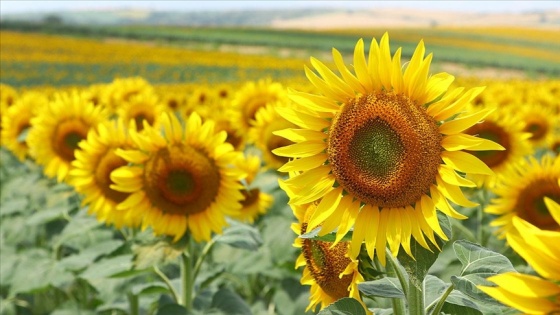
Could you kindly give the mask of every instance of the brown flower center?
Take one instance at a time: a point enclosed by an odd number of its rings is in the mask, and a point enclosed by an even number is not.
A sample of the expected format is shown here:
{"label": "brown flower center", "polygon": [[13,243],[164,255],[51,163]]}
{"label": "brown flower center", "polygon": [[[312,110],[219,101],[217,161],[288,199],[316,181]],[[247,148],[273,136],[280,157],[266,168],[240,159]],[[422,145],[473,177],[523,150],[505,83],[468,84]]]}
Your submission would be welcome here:
{"label": "brown flower center", "polygon": [[546,119],[544,117],[540,117],[534,116],[536,117],[526,117],[526,126],[524,129],[525,132],[529,132],[532,135],[530,139],[532,141],[537,141],[543,139],[547,133],[549,129]]}
{"label": "brown flower center", "polygon": [[[307,267],[315,281],[319,285],[323,291],[335,300],[349,296],[348,288],[351,283],[353,278],[351,274],[338,277],[346,268],[351,261],[348,257],[345,256],[348,246],[348,242],[340,242],[335,247],[331,248],[332,243],[307,239],[303,239],[302,252],[305,259]],[[306,232],[307,223],[302,223],[302,235]]]}
{"label": "brown flower center", "polygon": [[74,161],[74,150],[78,148],[78,143],[82,140],[86,138],[90,126],[81,120],[72,119],[61,122],[57,127],[54,133],[53,140],[53,148],[59,157],[68,162]]}
{"label": "brown flower center", "polygon": [[489,150],[491,151],[467,151],[480,159],[491,168],[498,166],[506,161],[510,153],[511,148],[512,148],[510,136],[506,130],[494,122],[487,120],[474,125],[465,131],[466,134],[473,135],[493,141],[503,146],[506,149],[502,151]]}
{"label": "brown flower center", "polygon": [[402,207],[413,204],[429,191],[429,187],[435,180],[441,160],[441,135],[434,119],[428,115],[423,107],[412,102],[406,96],[382,92],[356,98],[344,105],[342,111],[336,115],[329,131],[327,151],[333,174],[342,187],[361,201],[385,207]]}
{"label": "brown flower center", "polygon": [[176,214],[193,214],[201,212],[207,209],[215,199],[218,194],[220,183],[220,172],[213,160],[209,158],[205,152],[187,145],[177,145],[159,150],[146,164],[144,176],[146,192],[153,205],[167,213]]}
{"label": "brown flower center", "polygon": [[559,230],[560,227],[549,212],[544,201],[544,197],[548,197],[560,204],[560,187],[558,184],[557,178],[551,177],[549,178],[542,178],[529,183],[519,194],[515,207],[518,216],[541,229],[550,230]]}
{"label": "brown flower center", "polygon": [[110,187],[111,184],[114,184],[110,178],[111,172],[119,167],[127,165],[127,161],[120,157],[116,155],[114,149],[109,149],[99,160],[97,166],[95,170],[95,178],[97,185],[102,192],[105,197],[117,203],[124,201],[129,194],[113,190]]}

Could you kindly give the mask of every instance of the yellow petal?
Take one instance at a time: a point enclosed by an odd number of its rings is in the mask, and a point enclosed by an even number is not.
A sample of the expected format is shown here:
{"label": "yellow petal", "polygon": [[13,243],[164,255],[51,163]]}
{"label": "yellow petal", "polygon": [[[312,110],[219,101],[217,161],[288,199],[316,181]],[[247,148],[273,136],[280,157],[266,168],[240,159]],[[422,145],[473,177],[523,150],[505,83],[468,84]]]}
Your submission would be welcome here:
{"label": "yellow petal", "polygon": [[459,175],[455,172],[455,170],[448,166],[443,164],[440,164],[438,172],[444,182],[454,185],[466,187],[476,187],[476,184],[471,181],[464,178]]}
{"label": "yellow petal", "polygon": [[327,154],[318,154],[313,156],[302,158],[292,160],[288,162],[282,166],[278,169],[279,172],[302,171],[310,170],[311,169],[316,168],[324,164],[327,159]]}
{"label": "yellow petal", "polygon": [[319,131],[329,127],[330,122],[324,119],[314,116],[299,112],[293,109],[287,108],[277,108],[277,113],[287,120],[303,128]]}
{"label": "yellow petal", "polygon": [[553,303],[545,299],[539,298],[531,298],[523,297],[514,293],[507,291],[500,287],[488,287],[478,286],[479,289],[502,303],[529,314],[546,314],[550,313],[558,307]]}
{"label": "yellow petal", "polygon": [[551,297],[560,294],[560,286],[549,281],[535,276],[511,272],[509,272],[490,277],[487,280],[491,281],[501,287],[505,290],[524,297]]}
{"label": "yellow petal", "polygon": [[467,129],[477,123],[481,121],[491,113],[495,110],[492,108],[486,109],[467,115],[461,116],[452,120],[446,122],[439,126],[439,132],[445,135],[454,134],[459,133]]}
{"label": "yellow petal", "polygon": [[478,174],[487,175],[494,175],[493,171],[489,168],[486,164],[476,157],[468,153],[460,151],[444,151],[440,154],[445,164],[459,171],[466,173]]}
{"label": "yellow petal", "polygon": [[312,215],[308,223],[308,228],[313,229],[319,225],[328,217],[335,211],[342,197],[342,186],[327,193],[322,199],[318,205],[316,209]]}
{"label": "yellow petal", "polygon": [[471,201],[466,198],[460,188],[457,186],[445,183],[438,174],[436,180],[438,190],[447,198],[456,204],[465,207],[474,207],[478,205],[478,204]]}
{"label": "yellow petal", "polygon": [[272,153],[279,156],[300,158],[313,156],[324,152],[327,146],[325,142],[321,141],[320,142],[314,141],[307,141],[290,145],[272,150]]}
{"label": "yellow petal", "polygon": [[272,132],[275,135],[285,138],[289,140],[297,143],[307,141],[322,141],[326,139],[327,135],[323,132],[306,129],[295,129],[291,128],[289,129],[285,129]]}

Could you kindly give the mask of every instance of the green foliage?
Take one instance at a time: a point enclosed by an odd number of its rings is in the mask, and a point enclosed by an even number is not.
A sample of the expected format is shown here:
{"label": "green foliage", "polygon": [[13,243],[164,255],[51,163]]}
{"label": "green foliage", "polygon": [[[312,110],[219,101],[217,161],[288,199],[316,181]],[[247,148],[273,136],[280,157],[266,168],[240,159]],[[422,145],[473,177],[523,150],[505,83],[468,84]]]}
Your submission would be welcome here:
{"label": "green foliage", "polygon": [[357,300],[350,298],[342,298],[327,307],[318,313],[318,315],[367,315],[363,307]]}

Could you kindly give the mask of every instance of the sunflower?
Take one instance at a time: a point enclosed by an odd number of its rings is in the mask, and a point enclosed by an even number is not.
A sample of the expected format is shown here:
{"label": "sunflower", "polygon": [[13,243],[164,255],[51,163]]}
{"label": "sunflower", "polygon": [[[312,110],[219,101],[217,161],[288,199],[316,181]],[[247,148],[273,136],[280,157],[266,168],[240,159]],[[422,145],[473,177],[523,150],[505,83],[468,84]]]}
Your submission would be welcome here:
{"label": "sunflower", "polygon": [[240,121],[243,132],[247,132],[255,120],[257,111],[268,104],[286,101],[286,93],[282,83],[274,82],[270,79],[263,79],[256,82],[251,81],[244,84],[233,96],[232,105],[240,114]]}
{"label": "sunflower", "polygon": [[339,52],[333,48],[334,61],[342,77],[338,76],[315,58],[311,58],[311,63],[320,75],[305,67],[306,76],[322,94],[318,95],[292,91],[289,97],[302,107],[277,109],[284,118],[301,128],[275,132],[296,144],[273,150],[275,154],[293,159],[282,167],[283,171],[299,172],[280,184],[289,193],[291,205],[300,205],[321,200],[308,225],[311,230],[324,221],[321,234],[329,233],[339,226],[336,239],[340,240],[354,225],[351,247],[351,258],[357,257],[364,239],[369,257],[377,253],[381,262],[385,264],[385,249],[387,242],[393,255],[397,255],[401,245],[408,255],[412,256],[410,249],[411,236],[424,247],[430,248],[423,235],[435,244],[434,232],[442,238],[447,239],[438,222],[436,208],[451,217],[461,219],[467,218],[452,208],[447,199],[466,208],[477,205],[466,199],[459,186],[476,186],[455,172],[491,175],[492,171],[479,159],[464,151],[504,149],[492,141],[460,133],[489,115],[490,108],[474,112],[464,110],[469,103],[484,88],[474,88],[464,92],[461,88],[447,91],[454,78],[445,73],[428,76],[432,54],[424,58],[425,48],[421,40],[403,74],[400,60],[401,48],[390,58],[389,38],[386,33],[378,44],[373,38],[367,62],[364,53],[364,42],[360,38],[354,50],[354,75],[347,69]]}
{"label": "sunflower", "polygon": [[[304,267],[301,283],[310,286],[310,303],[305,311],[314,310],[320,305],[320,310],[334,302],[345,297],[351,297],[357,300],[365,306],[361,298],[357,285],[365,280],[358,270],[358,261],[349,257],[349,242],[340,242],[335,245],[329,242],[301,238],[297,237],[294,242],[294,247],[301,248],[301,252],[296,261],[296,268]],[[308,205],[294,207],[294,214],[298,219],[298,223],[292,223],[292,229],[298,236],[308,232],[307,223],[310,217],[316,210],[316,206],[313,203]]]}
{"label": "sunflower", "polygon": [[59,182],[65,179],[71,167],[71,162],[75,159],[74,150],[78,148],[78,143],[87,137],[89,130],[108,117],[108,113],[102,106],[95,106],[90,102],[86,101],[84,95],[75,91],[56,94],[53,100],[40,109],[36,116],[31,119],[31,128],[28,135],[27,141],[31,155],[37,163],[45,167],[44,172],[49,177],[56,177]]}
{"label": "sunflower", "polygon": [[1,143],[15,155],[20,161],[24,161],[30,152],[26,141],[26,134],[30,129],[32,117],[36,114],[37,110],[47,104],[48,100],[43,94],[34,92],[27,92],[17,99],[15,103],[6,110],[3,114],[1,133]]}
{"label": "sunflower", "polygon": [[476,136],[494,141],[504,147],[506,150],[498,151],[473,151],[469,152],[481,160],[493,170],[495,176],[487,176],[475,174],[470,176],[479,186],[483,184],[488,187],[493,187],[496,183],[497,178],[503,175],[509,168],[513,164],[517,162],[522,158],[532,153],[532,146],[528,140],[531,136],[530,133],[524,132],[525,124],[518,115],[514,115],[511,111],[499,107],[481,122],[476,124],[464,131],[465,134]]}
{"label": "sunflower", "polygon": [[178,241],[188,229],[196,241],[209,240],[212,232],[220,233],[226,224],[225,215],[232,216],[238,214],[243,199],[240,182],[245,176],[244,172],[234,166],[235,161],[242,157],[242,153],[233,150],[231,144],[225,142],[226,132],[215,132],[213,121],[202,122],[201,118],[195,112],[188,118],[184,127],[174,114],[162,113],[160,119],[163,132],[145,123],[143,132],[131,132],[131,138],[138,149],[132,150],[117,149],[116,154],[130,163],[113,171],[110,178],[116,184],[110,185],[112,189],[131,194],[116,209],[143,214],[142,229],[152,226],[155,235],[168,235],[174,237],[174,241]]}
{"label": "sunflower", "polygon": [[110,109],[115,110],[124,102],[128,102],[134,95],[150,94],[154,94],[154,89],[143,77],[131,77],[127,78],[118,78],[113,80],[104,90],[102,97],[102,103],[109,107]]}
{"label": "sunflower", "polygon": [[[117,149],[132,149],[133,145],[128,133],[127,127],[122,118],[115,120],[107,120],[102,122],[88,132],[86,140],[82,141],[78,145],[80,149],[75,151],[76,158],[72,163],[72,168],[69,173],[68,181],[75,189],[79,193],[85,196],[82,202],[82,206],[89,205],[88,213],[96,215],[98,220],[107,224],[114,224],[117,229],[123,226],[138,227],[141,222],[142,214],[116,210],[116,206],[127,198],[130,194],[116,191],[109,187],[113,183],[110,178],[111,172],[119,167],[127,165],[127,161],[115,153]],[[130,129],[137,130],[132,120]]]}
{"label": "sunflower", "polygon": [[262,192],[259,188],[254,186],[253,183],[255,178],[261,169],[261,161],[259,157],[254,155],[250,155],[245,158],[238,161],[237,164],[239,168],[246,172],[247,176],[246,180],[246,186],[241,190],[244,198],[242,201],[242,209],[238,215],[233,215],[232,217],[241,221],[251,223],[251,224],[261,215],[266,213],[273,203],[273,197],[266,193]]}
{"label": "sunflower", "polygon": [[521,108],[519,115],[524,120],[526,125],[524,131],[525,131],[531,134],[530,141],[534,148],[537,149],[545,147],[549,147],[553,140],[554,135],[559,131],[555,129],[560,125],[560,114],[554,112],[551,106],[535,105],[526,105]]}
{"label": "sunflower", "polygon": [[560,156],[544,155],[540,161],[531,156],[526,160],[522,160],[504,174],[503,178],[492,191],[499,197],[492,200],[490,205],[485,208],[485,212],[498,216],[490,225],[500,227],[496,232],[500,237],[504,237],[506,232],[512,229],[512,219],[518,217],[544,230],[560,230],[560,227],[553,217],[548,211],[542,198],[546,197],[550,198],[556,202],[560,202],[560,187],[557,182],[560,177]]}
{"label": "sunflower", "polygon": [[226,142],[231,143],[236,150],[243,151],[245,148],[247,141],[247,135],[241,132],[240,124],[238,119],[236,119],[238,116],[236,111],[231,108],[224,108],[221,110],[214,110],[209,113],[209,119],[211,119],[215,122],[216,126],[216,130],[221,131],[221,130],[226,131],[227,135]]}
{"label": "sunflower", "polygon": [[143,121],[146,121],[149,125],[156,126],[158,122],[157,120],[162,112],[166,110],[165,104],[160,101],[156,94],[148,93],[133,96],[127,101],[122,103],[115,109],[118,116],[123,118],[125,122],[132,120],[134,120],[140,131],[143,127]]}
{"label": "sunflower", "polygon": [[[507,233],[507,239],[512,248],[523,257],[540,276],[516,273],[512,272],[497,275],[487,278],[498,286],[493,287],[479,286],[481,290],[497,300],[527,314],[553,314],[560,313],[560,271],[558,267],[560,263],[560,231],[545,231],[518,217],[513,217],[512,222],[512,227]],[[544,202],[549,212],[554,219],[556,224],[560,226],[560,205],[549,198],[544,197]]]}
{"label": "sunflower", "polygon": [[293,142],[274,134],[277,131],[289,128],[297,128],[297,126],[282,117],[276,112],[275,107],[282,106],[277,104],[270,104],[259,109],[255,116],[255,121],[253,125],[249,130],[249,142],[254,144],[262,153],[266,166],[273,169],[277,169],[287,162],[288,162],[288,158],[276,155],[272,153],[272,150],[293,144]]}
{"label": "sunflower", "polygon": [[3,117],[9,108],[10,107],[14,104],[18,97],[18,92],[11,86],[6,84],[0,83],[0,125],[3,118]]}

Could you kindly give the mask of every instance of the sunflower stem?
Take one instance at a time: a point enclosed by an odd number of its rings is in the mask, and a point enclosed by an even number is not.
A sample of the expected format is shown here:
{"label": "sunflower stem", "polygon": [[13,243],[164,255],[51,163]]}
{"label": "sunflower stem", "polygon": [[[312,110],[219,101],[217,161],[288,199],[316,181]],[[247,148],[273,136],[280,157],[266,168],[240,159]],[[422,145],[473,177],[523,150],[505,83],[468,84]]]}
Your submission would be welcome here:
{"label": "sunflower stem", "polygon": [[130,310],[130,315],[139,315],[139,305],[138,296],[134,294],[130,293],[127,294]]}
{"label": "sunflower stem", "polygon": [[192,251],[193,247],[192,245],[192,241],[189,237],[185,251],[181,255],[182,262],[181,266],[182,286],[183,295],[182,304],[189,312],[192,311],[193,293],[194,282],[193,271],[193,265],[192,261],[193,255]]}
{"label": "sunflower stem", "polygon": [[424,304],[424,298],[422,289],[417,287],[409,277],[408,293],[406,295],[408,303],[409,315],[425,315]]}
{"label": "sunflower stem", "polygon": [[[386,268],[387,276],[392,277],[397,277],[401,285],[404,295],[406,296],[408,291],[406,279],[398,263],[391,253],[387,247],[386,249],[386,255],[388,258],[389,263]],[[406,311],[405,304],[403,299],[395,298],[391,299],[393,310],[393,314],[398,315],[405,315]]]}
{"label": "sunflower stem", "polygon": [[153,267],[154,272],[162,279],[170,291],[172,296],[176,303],[180,303],[180,297],[170,280],[155,264]]}
{"label": "sunflower stem", "polygon": [[215,243],[215,239],[213,237],[205,246],[203,249],[194,266],[193,273],[193,279],[197,279],[196,278],[199,272],[203,262],[206,256],[209,254]]}
{"label": "sunflower stem", "polygon": [[[433,303],[426,308],[426,312],[427,314],[436,315],[440,314],[442,308],[447,298],[454,288],[454,284],[451,284],[437,302],[433,311],[432,312],[428,311],[435,305]],[[433,302],[436,303],[436,301]]]}

